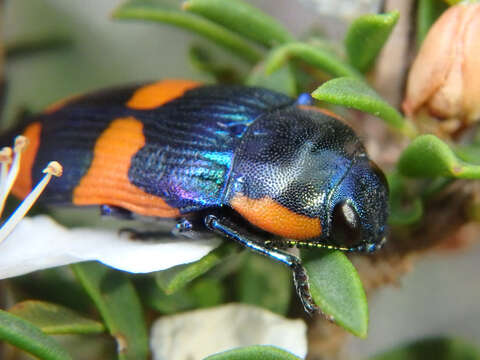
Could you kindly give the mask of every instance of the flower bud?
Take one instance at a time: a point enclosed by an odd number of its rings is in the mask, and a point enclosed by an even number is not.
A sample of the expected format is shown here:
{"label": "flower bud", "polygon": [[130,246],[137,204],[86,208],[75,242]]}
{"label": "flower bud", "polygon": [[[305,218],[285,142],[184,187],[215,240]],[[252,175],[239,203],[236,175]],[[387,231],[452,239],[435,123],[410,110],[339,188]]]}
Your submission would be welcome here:
{"label": "flower bud", "polygon": [[403,106],[406,115],[411,117],[424,108],[434,116],[440,119],[458,119],[465,125],[480,119],[480,3],[463,3],[449,8],[433,25],[427,35],[413,64],[408,77],[406,96]]}

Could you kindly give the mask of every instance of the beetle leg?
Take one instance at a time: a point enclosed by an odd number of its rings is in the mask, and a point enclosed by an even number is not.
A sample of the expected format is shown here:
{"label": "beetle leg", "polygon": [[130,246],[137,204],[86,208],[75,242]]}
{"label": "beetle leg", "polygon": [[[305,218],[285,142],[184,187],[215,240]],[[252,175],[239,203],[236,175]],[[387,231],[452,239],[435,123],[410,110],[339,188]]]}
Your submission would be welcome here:
{"label": "beetle leg", "polygon": [[308,276],[298,257],[287,252],[271,247],[266,247],[262,244],[246,237],[240,231],[236,230],[232,224],[225,218],[219,218],[214,215],[207,215],[205,218],[205,224],[208,229],[229,239],[233,240],[250,249],[265,256],[272,258],[288,266],[292,270],[295,287],[305,309],[311,316],[320,310],[314,303],[309,289]]}

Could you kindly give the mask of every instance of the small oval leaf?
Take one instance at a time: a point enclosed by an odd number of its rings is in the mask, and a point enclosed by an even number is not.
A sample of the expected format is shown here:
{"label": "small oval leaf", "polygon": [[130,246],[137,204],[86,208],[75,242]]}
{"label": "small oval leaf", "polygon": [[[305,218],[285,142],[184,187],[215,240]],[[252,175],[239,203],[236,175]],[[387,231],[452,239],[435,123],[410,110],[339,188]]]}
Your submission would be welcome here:
{"label": "small oval leaf", "polygon": [[268,47],[287,42],[292,41],[293,37],[281,23],[261,11],[257,8],[241,0],[187,0],[183,5],[183,9],[200,15],[212,21],[217,23],[234,32]]}
{"label": "small oval leaf", "polygon": [[225,296],[224,286],[219,280],[208,278],[203,278],[180,290],[168,296],[163,290],[159,288],[153,279],[149,278],[145,278],[135,282],[144,303],[153,309],[163,314],[173,314],[191,309],[196,309],[216,306],[224,302]]}
{"label": "small oval leaf", "polygon": [[325,82],[312,93],[312,97],[322,101],[363,111],[369,113],[382,119],[393,128],[410,137],[414,137],[416,133],[413,124],[405,120],[401,114],[384,100],[370,87],[363,81],[357,79],[342,77]]}
{"label": "small oval leaf", "polygon": [[14,293],[21,293],[27,299],[36,299],[69,307],[71,309],[80,313],[87,313],[91,308],[91,300],[80,285],[72,275],[69,267],[54,267],[56,268],[47,269],[40,271],[28,276],[20,276],[9,279],[9,283],[12,287]]}
{"label": "small oval leaf", "polygon": [[92,334],[101,333],[105,331],[103,324],[93,320],[84,317],[74,311],[62,306],[56,304],[40,301],[28,300],[16,304],[9,309],[9,313],[13,314],[30,322],[41,329],[45,334]]}
{"label": "small oval leaf", "polygon": [[255,63],[261,59],[262,55],[256,48],[252,46],[240,36],[213,22],[195,14],[184,12],[169,6],[156,2],[145,0],[130,0],[123,4],[114,11],[113,17],[117,19],[132,19],[159,22],[174,25],[186,29],[203,36],[213,41],[214,43],[227,49],[238,56],[251,63]]}
{"label": "small oval leaf", "polygon": [[397,165],[399,170],[403,175],[413,177],[446,177],[466,179],[480,179],[480,165],[469,164],[461,160],[448,145],[437,137],[429,134],[420,136],[411,142],[401,155]]}
{"label": "small oval leaf", "polygon": [[368,71],[374,63],[377,57],[390,35],[399,17],[399,11],[393,11],[385,14],[370,14],[358,17],[353,21],[348,30],[345,38],[345,42],[349,63],[362,72]]}
{"label": "small oval leaf", "polygon": [[345,63],[332,52],[327,51],[325,47],[316,46],[300,42],[292,42],[274,48],[267,57],[265,61],[265,71],[267,75],[271,74],[280,68],[290,59],[298,59],[303,61],[316,68],[317,68],[334,77],[339,77],[344,76],[357,78],[361,78],[361,74],[349,65]]}
{"label": "small oval leaf", "polygon": [[155,279],[159,287],[169,295],[174,293],[186,286],[189,283],[196,278],[200,276],[221,262],[225,258],[239,251],[239,247],[232,243],[226,242],[196,262],[180,265],[155,273]]}
{"label": "small oval leaf", "polygon": [[304,263],[309,279],[310,290],[315,302],[325,314],[332,317],[336,323],[355,335],[362,338],[366,338],[368,331],[368,308],[366,296],[361,282],[357,272],[353,265],[345,254],[341,251],[323,250],[316,251],[315,259],[308,260]]}
{"label": "small oval leaf", "polygon": [[41,359],[48,360],[70,360],[72,359],[68,353],[52,338],[44,333],[38,328],[29,322],[0,309],[0,339],[36,356]]}
{"label": "small oval leaf", "polygon": [[149,351],[147,331],[142,309],[139,299],[133,286],[124,273],[110,269],[105,266],[95,262],[70,265],[79,281],[90,296],[98,309],[111,335],[116,339],[119,356],[120,360],[138,360],[147,359]]}
{"label": "small oval leaf", "polygon": [[242,347],[211,355],[203,360],[301,360],[298,357],[284,350],[271,346],[254,345],[254,346]]}
{"label": "small oval leaf", "polygon": [[[257,254],[249,253],[246,257],[237,277],[236,287],[238,294],[238,298],[239,302],[260,306],[278,314],[285,315],[289,307],[291,295],[291,271],[282,264],[273,261]],[[276,274],[273,282],[272,274]]]}
{"label": "small oval leaf", "polygon": [[149,307],[163,314],[173,314],[190,309],[194,308],[196,304],[194,298],[193,300],[186,289],[183,289],[171,295],[167,295],[156,283],[153,278],[140,278],[135,281],[136,288],[138,289],[143,303]]}

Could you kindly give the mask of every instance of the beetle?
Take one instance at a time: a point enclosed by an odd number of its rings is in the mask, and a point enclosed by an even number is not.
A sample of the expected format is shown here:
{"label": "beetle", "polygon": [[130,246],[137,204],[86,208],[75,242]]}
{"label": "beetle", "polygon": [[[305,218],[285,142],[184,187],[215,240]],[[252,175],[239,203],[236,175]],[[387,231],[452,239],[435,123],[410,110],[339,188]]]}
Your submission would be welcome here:
{"label": "beetle", "polygon": [[13,189],[15,196],[24,197],[38,180],[41,168],[50,159],[57,159],[64,166],[64,175],[49,186],[39,200],[47,204],[84,206],[93,205],[101,206],[102,214],[131,218],[137,215],[177,221],[173,233],[180,235],[215,233],[291,267],[298,294],[306,310],[311,313],[318,310],[310,295],[306,273],[299,258],[287,251],[288,246],[323,247],[348,251],[374,251],[384,243],[386,234],[388,187],[383,173],[368,157],[364,147],[351,128],[335,114],[312,106],[308,94],[295,99],[260,87],[208,85],[186,80],[164,80],[155,83],[111,89],[68,99],[49,107],[42,113],[32,117],[22,133],[31,143],[22,156],[21,172]]}

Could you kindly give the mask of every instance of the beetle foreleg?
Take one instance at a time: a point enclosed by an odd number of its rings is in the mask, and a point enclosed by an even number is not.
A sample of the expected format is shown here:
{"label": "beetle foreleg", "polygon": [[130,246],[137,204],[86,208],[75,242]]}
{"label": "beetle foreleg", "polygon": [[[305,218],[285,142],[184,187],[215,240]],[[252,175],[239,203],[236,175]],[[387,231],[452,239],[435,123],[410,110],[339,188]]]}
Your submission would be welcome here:
{"label": "beetle foreleg", "polygon": [[233,240],[250,249],[265,256],[272,258],[288,266],[292,270],[295,287],[305,309],[311,315],[320,311],[317,305],[313,301],[309,288],[308,280],[308,276],[298,257],[287,252],[282,251],[273,247],[266,247],[262,244],[248,238],[239,231],[234,228],[235,226],[226,219],[218,217],[214,215],[207,215],[205,218],[205,224],[208,229],[229,239]]}

